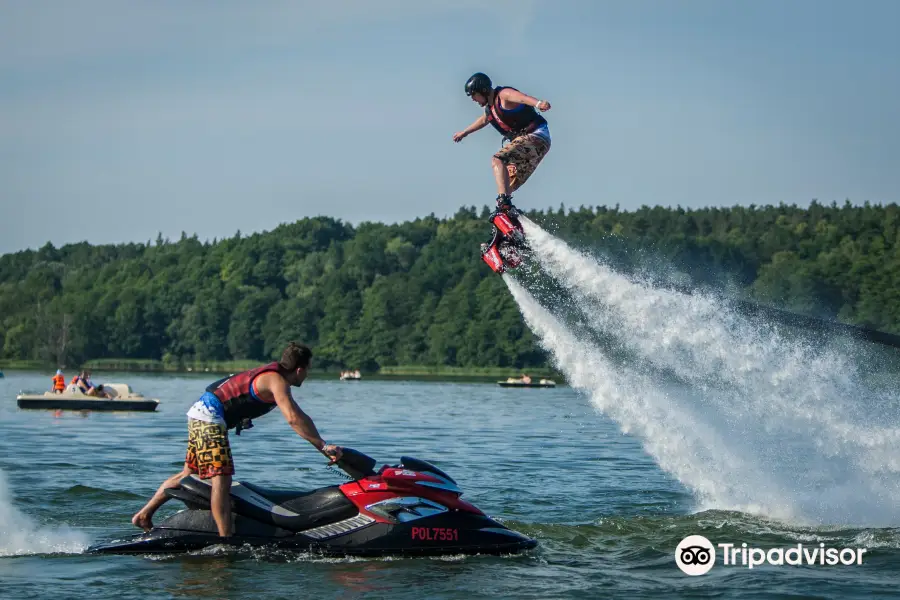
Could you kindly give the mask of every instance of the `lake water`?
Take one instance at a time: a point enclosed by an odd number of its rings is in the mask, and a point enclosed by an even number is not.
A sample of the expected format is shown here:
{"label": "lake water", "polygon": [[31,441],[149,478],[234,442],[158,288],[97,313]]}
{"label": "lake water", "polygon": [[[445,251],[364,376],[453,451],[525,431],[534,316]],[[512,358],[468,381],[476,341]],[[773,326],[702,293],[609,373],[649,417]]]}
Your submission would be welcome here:
{"label": "lake water", "polygon": [[[402,453],[434,462],[458,481],[467,499],[512,528],[539,539],[539,548],[521,556],[426,559],[325,559],[281,551],[217,552],[168,557],[83,555],[89,544],[132,533],[129,520],[165,478],[180,469],[186,445],[185,411],[212,378],[125,374],[102,377],[107,381],[122,381],[162,403],[156,413],[84,413],[19,410],[14,398],[19,391],[44,389],[50,376],[8,371],[0,384],[0,596],[11,598],[428,598],[772,597],[800,593],[833,598],[889,596],[897,593],[900,533],[892,527],[844,527],[793,524],[739,511],[701,510],[692,491],[660,468],[639,439],[622,433],[617,424],[596,410],[586,396],[570,388],[515,390],[482,383],[309,381],[294,395],[330,442],[359,449],[385,463],[397,463]],[[258,420],[255,428],[231,439],[239,480],[278,487],[318,487],[343,481],[324,467],[324,459],[288,427],[277,410]],[[706,575],[691,578],[678,570],[673,556],[679,541],[691,534],[705,534],[710,540],[770,548],[809,545],[867,547],[864,564],[857,566],[717,566]],[[181,508],[174,500],[162,508],[156,519]]]}

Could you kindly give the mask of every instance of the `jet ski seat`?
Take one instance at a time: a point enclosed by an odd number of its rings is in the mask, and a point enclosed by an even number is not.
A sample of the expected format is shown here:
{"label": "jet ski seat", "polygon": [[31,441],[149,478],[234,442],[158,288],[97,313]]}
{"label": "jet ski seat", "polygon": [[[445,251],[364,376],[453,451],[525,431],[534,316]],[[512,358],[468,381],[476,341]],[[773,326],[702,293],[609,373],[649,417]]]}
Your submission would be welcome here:
{"label": "jet ski seat", "polygon": [[[340,490],[339,485],[331,486],[312,491],[296,491],[265,488],[243,482],[236,482],[232,485],[231,492],[235,512],[292,531],[299,531],[353,517],[358,514],[358,509]],[[192,475],[181,480],[181,487],[202,497],[209,501],[211,491],[210,484]]]}

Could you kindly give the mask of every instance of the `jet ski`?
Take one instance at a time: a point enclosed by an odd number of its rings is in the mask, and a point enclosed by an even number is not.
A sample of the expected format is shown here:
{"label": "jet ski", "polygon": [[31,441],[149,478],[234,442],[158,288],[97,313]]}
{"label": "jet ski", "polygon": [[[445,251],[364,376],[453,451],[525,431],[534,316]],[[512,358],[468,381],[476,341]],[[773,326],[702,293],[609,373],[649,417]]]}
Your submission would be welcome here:
{"label": "jet ski", "polygon": [[519,266],[522,261],[521,251],[524,247],[525,243],[524,231],[518,219],[518,213],[513,209],[507,212],[497,211],[492,214],[489,219],[492,225],[492,240],[488,243],[482,243],[482,258],[497,274],[502,274],[508,269],[513,269]]}
{"label": "jet ski", "polygon": [[184,553],[223,543],[235,546],[261,546],[294,549],[330,556],[512,554],[536,547],[536,540],[509,529],[460,497],[463,492],[453,479],[439,468],[423,460],[402,456],[399,465],[384,465],[375,473],[376,460],[351,448],[344,448],[342,459],[334,464],[343,470],[351,481],[310,491],[270,489],[243,482],[233,482],[231,490],[234,535],[226,541],[219,537],[210,509],[211,485],[193,475],[183,478],[176,487],[166,491],[167,495],[183,502],[186,508],[162,521],[148,532],[88,547],[87,553],[124,554]]}

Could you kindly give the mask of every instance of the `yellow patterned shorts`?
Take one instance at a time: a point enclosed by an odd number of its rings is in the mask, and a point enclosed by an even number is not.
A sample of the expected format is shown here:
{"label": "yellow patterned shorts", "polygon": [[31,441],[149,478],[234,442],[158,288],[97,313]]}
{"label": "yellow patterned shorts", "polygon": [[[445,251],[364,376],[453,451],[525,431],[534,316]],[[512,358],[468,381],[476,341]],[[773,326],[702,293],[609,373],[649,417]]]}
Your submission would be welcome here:
{"label": "yellow patterned shorts", "polygon": [[185,461],[192,472],[196,472],[202,480],[221,475],[234,475],[234,466],[226,426],[195,419],[188,419],[188,447]]}

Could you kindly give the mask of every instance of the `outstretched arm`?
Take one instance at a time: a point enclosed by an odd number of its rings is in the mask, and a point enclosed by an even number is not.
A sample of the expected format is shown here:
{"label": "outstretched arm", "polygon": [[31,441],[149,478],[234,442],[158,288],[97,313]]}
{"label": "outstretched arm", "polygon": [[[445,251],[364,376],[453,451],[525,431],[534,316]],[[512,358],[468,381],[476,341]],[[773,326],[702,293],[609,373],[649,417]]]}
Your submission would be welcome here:
{"label": "outstretched arm", "polygon": [[309,416],[304,413],[295,402],[291,395],[286,382],[283,387],[279,386],[272,390],[276,403],[284,416],[287,422],[296,433],[308,441],[319,450],[323,450],[326,444],[319,434],[315,425]]}
{"label": "outstretched arm", "polygon": [[464,130],[454,134],[453,139],[455,142],[459,142],[465,137],[472,133],[481,129],[486,126],[488,122],[486,114],[483,114]]}
{"label": "outstretched arm", "polygon": [[551,107],[549,102],[545,100],[539,100],[531,96],[509,88],[506,88],[500,91],[500,99],[506,101],[535,107],[542,111],[548,111]]}
{"label": "outstretched arm", "polygon": [[259,391],[266,389],[272,393],[276,403],[284,416],[287,422],[296,433],[308,441],[321,452],[334,461],[340,459],[341,451],[339,447],[329,445],[323,440],[311,418],[301,410],[292,397],[289,384],[282,378],[274,374],[267,374],[261,375],[258,387]]}

